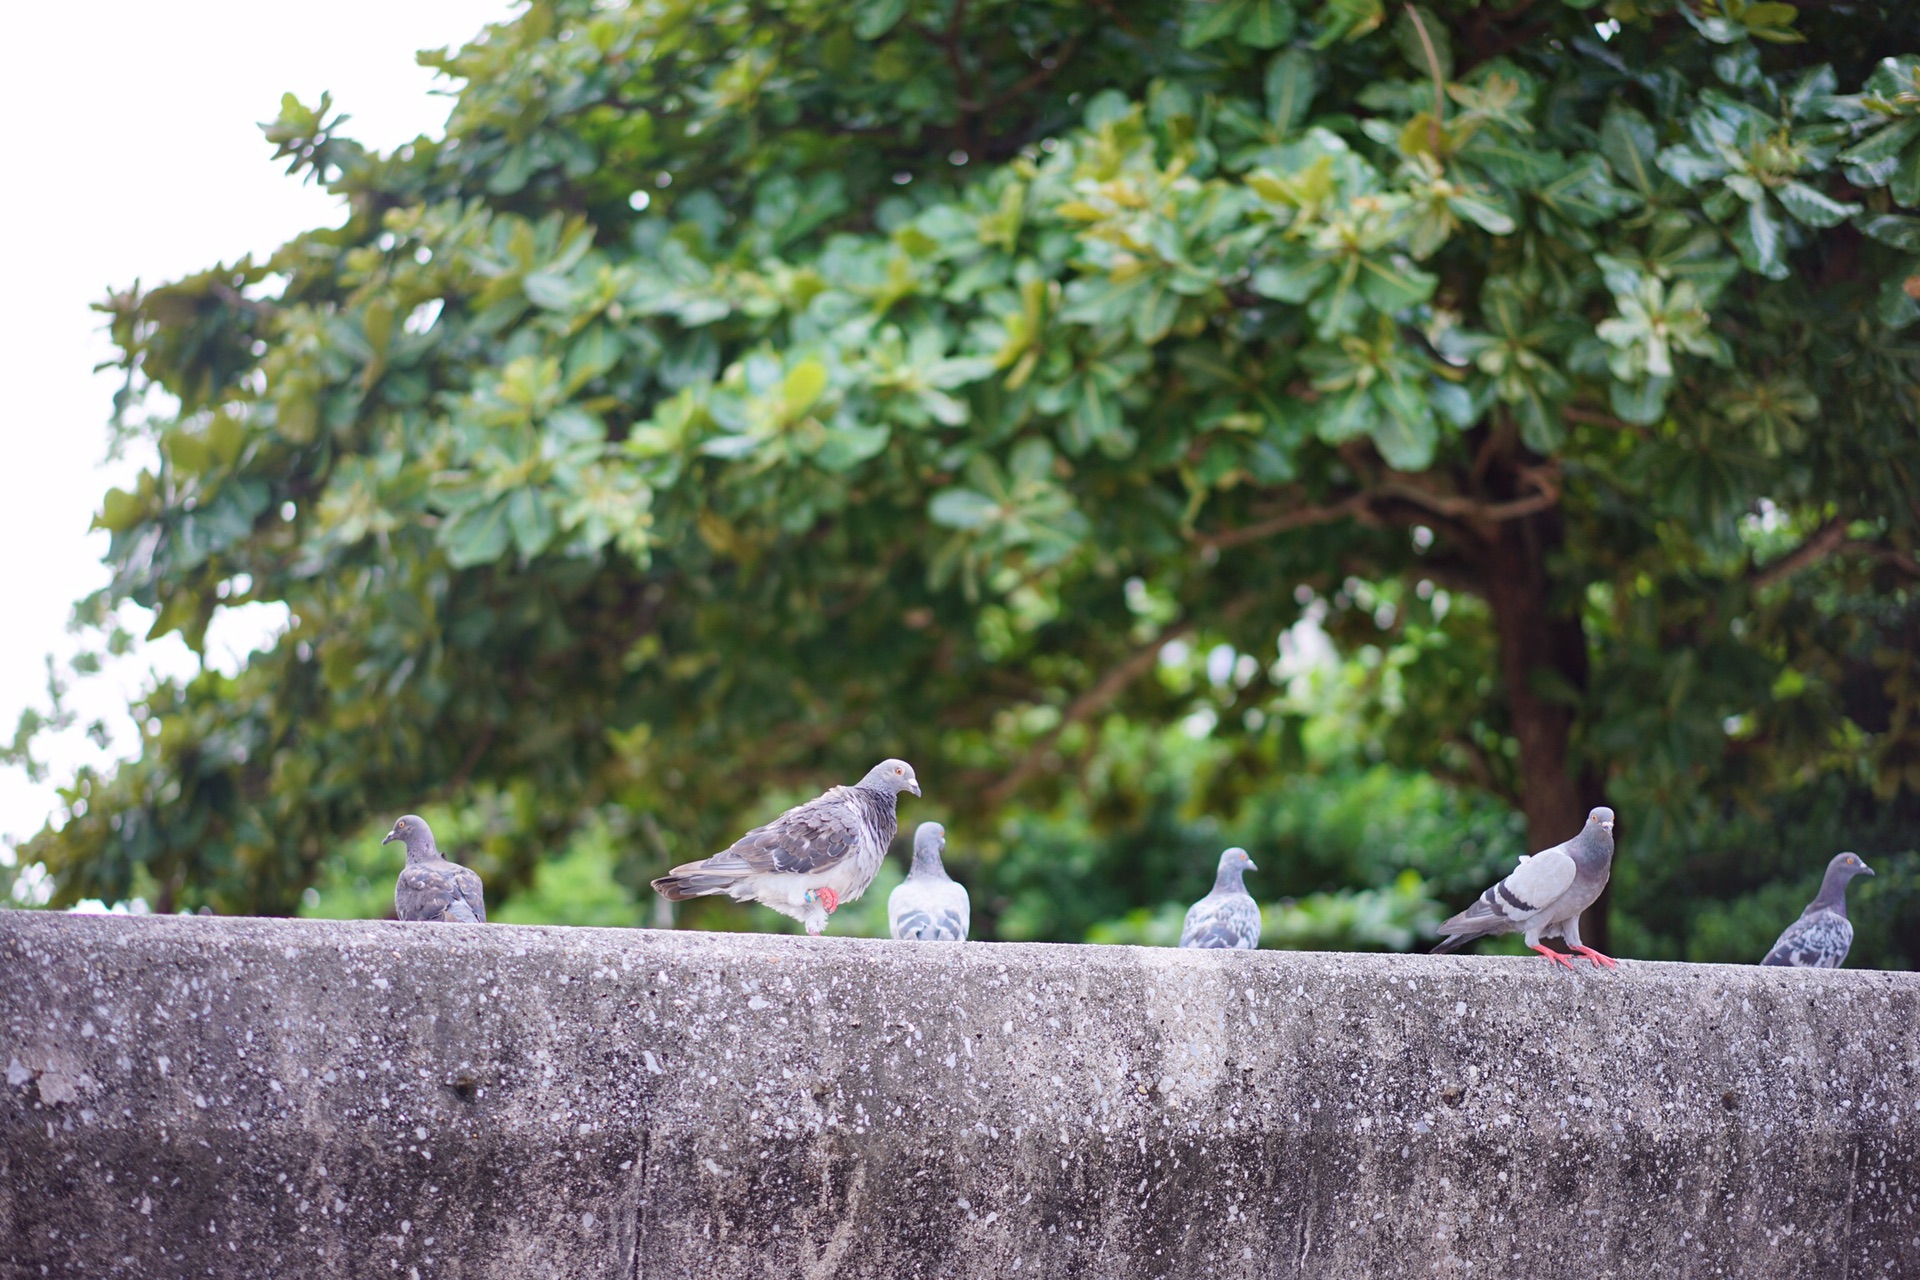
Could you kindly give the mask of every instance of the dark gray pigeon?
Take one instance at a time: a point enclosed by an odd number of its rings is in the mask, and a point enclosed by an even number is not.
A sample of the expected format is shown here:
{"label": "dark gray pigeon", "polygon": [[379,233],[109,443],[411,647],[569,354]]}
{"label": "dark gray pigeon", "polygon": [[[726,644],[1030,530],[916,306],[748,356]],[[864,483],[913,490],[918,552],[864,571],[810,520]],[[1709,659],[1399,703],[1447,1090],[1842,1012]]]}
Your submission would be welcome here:
{"label": "dark gray pigeon", "polygon": [[723,893],[739,902],[754,901],[803,922],[809,934],[819,934],[840,903],[859,899],[875,876],[897,829],[897,797],[902,790],[921,795],[912,766],[893,758],[876,765],[856,786],[834,786],[820,797],[787,811],[769,823],[748,832],[726,850],[707,859],[679,866],[652,882],[655,889],[671,901]]}
{"label": "dark gray pigeon", "polygon": [[1438,926],[1444,940],[1432,950],[1436,953],[1450,952],[1480,937],[1521,932],[1526,945],[1557,963],[1572,968],[1572,962],[1560,953],[1541,944],[1544,937],[1562,937],[1572,951],[1589,958],[1596,966],[1617,967],[1612,959],[1581,943],[1578,931],[1579,915],[1596,900],[1608,881],[1613,850],[1614,811],[1604,806],[1592,809],[1581,832],[1572,839],[1533,855],[1521,855],[1517,869],[1483,894],[1472,906]]}
{"label": "dark gray pigeon", "polygon": [[396,916],[399,920],[468,923],[486,922],[482,881],[473,870],[446,860],[438,850],[428,823],[416,815],[407,815],[398,819],[381,844],[402,840],[406,850],[406,864],[397,881],[395,893]]}
{"label": "dark gray pigeon", "polygon": [[1186,914],[1179,946],[1183,948],[1228,949],[1257,949],[1263,921],[1258,906],[1244,888],[1242,878],[1245,871],[1258,869],[1244,849],[1233,847],[1225,850],[1219,860],[1215,883],[1210,893],[1194,904]]}
{"label": "dark gray pigeon", "polygon": [[932,941],[965,941],[970,921],[970,900],[966,889],[948,876],[941,859],[945,846],[945,828],[937,822],[924,822],[916,828],[912,864],[908,877],[889,896],[888,913],[891,936],[897,940]]}
{"label": "dark gray pigeon", "polygon": [[1798,919],[1785,930],[1761,963],[1772,966],[1838,968],[1845,960],[1853,939],[1853,929],[1846,913],[1846,889],[1851,879],[1858,875],[1874,876],[1874,872],[1856,854],[1844,852],[1830,859],[1820,890]]}

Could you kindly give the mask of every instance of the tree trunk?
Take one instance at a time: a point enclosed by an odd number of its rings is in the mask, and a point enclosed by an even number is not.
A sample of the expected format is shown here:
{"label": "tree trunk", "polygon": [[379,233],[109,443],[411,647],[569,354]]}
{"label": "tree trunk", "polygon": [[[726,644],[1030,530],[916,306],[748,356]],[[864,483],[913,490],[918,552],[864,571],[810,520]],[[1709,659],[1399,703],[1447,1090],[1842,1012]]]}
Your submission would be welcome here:
{"label": "tree trunk", "polygon": [[[1529,517],[1499,523],[1487,533],[1482,564],[1485,594],[1494,619],[1512,731],[1519,746],[1518,769],[1530,851],[1546,848],[1579,834],[1590,808],[1603,802],[1601,782],[1590,770],[1574,771],[1570,759],[1570,739],[1578,708],[1565,699],[1565,691],[1585,694],[1590,662],[1577,602],[1555,604],[1547,560],[1564,540],[1564,526],[1558,511],[1552,509]],[[1605,952],[1609,940],[1606,894],[1582,918],[1582,941]]]}

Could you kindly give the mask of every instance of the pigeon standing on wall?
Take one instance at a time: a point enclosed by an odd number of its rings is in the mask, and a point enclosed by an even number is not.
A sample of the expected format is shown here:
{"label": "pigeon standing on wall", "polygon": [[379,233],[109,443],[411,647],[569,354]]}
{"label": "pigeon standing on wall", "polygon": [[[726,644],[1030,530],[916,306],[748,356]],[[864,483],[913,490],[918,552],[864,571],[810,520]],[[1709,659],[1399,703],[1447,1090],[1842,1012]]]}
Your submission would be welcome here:
{"label": "pigeon standing on wall", "polygon": [[1192,906],[1186,914],[1179,946],[1185,948],[1230,949],[1258,949],[1262,920],[1258,906],[1244,888],[1242,876],[1246,870],[1258,870],[1244,849],[1233,847],[1224,851],[1220,858],[1214,886],[1208,894]]}
{"label": "pigeon standing on wall", "polygon": [[859,899],[875,876],[897,829],[897,801],[900,791],[922,794],[913,770],[904,760],[885,759],[853,787],[835,786],[814,800],[792,808],[770,822],[745,834],[726,850],[706,859],[678,866],[651,884],[670,901],[723,893],[740,902],[758,902],[802,922],[809,934],[819,934],[838,904]]}
{"label": "pigeon standing on wall", "polygon": [[1853,939],[1853,929],[1846,913],[1846,888],[1854,876],[1876,874],[1856,854],[1843,852],[1830,860],[1820,890],[1798,919],[1785,930],[1761,963],[1770,966],[1837,968],[1845,961]]}
{"label": "pigeon standing on wall", "polygon": [[409,815],[399,818],[380,844],[401,840],[406,848],[406,864],[398,879],[395,892],[396,917],[400,920],[469,923],[485,923],[485,911],[482,881],[473,870],[449,861],[439,852],[428,824],[418,816]]}
{"label": "pigeon standing on wall", "polygon": [[1616,967],[1614,960],[1581,943],[1578,931],[1579,915],[1599,897],[1609,877],[1613,848],[1614,811],[1604,806],[1592,809],[1581,832],[1572,839],[1531,856],[1521,856],[1517,869],[1483,894],[1472,906],[1439,925],[1444,940],[1432,950],[1436,953],[1450,952],[1480,937],[1521,932],[1526,945],[1558,964],[1575,967],[1564,955],[1541,944],[1544,937],[1560,936],[1574,952],[1589,958],[1596,966]]}
{"label": "pigeon standing on wall", "polygon": [[887,904],[891,936],[897,940],[932,941],[965,941],[970,923],[970,900],[966,889],[948,876],[941,859],[945,846],[945,828],[937,822],[924,822],[915,831],[912,867],[906,880],[892,891]]}

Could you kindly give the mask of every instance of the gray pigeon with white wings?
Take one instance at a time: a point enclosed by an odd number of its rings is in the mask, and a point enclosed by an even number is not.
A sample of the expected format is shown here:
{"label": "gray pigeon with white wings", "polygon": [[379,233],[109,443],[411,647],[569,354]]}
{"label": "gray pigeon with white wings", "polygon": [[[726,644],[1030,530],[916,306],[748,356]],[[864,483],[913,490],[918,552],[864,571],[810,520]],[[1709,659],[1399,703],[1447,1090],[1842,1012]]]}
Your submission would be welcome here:
{"label": "gray pigeon with white wings", "polygon": [[1797,920],[1785,930],[1761,963],[1770,966],[1837,968],[1845,961],[1853,939],[1853,929],[1846,913],[1846,889],[1851,879],[1858,875],[1874,876],[1874,872],[1856,854],[1843,852],[1830,860],[1819,892]]}
{"label": "gray pigeon with white wings", "polygon": [[398,878],[395,893],[396,918],[414,922],[485,923],[484,888],[476,872],[447,860],[439,851],[427,822],[417,816],[407,815],[399,818],[380,844],[401,840],[406,848],[406,864]]}
{"label": "gray pigeon with white wings", "polygon": [[889,895],[888,912],[891,937],[897,940],[932,941],[966,941],[970,921],[970,900],[966,889],[948,876],[941,859],[945,846],[945,830],[940,823],[924,822],[916,828],[912,864],[908,877]]}
{"label": "gray pigeon with white wings", "polygon": [[1554,962],[1573,968],[1566,956],[1541,944],[1544,937],[1562,937],[1571,950],[1590,959],[1596,966],[1616,967],[1614,960],[1581,943],[1578,930],[1579,915],[1596,900],[1608,881],[1614,848],[1614,811],[1603,806],[1592,809],[1581,832],[1569,841],[1529,856],[1521,855],[1517,869],[1487,891],[1470,907],[1439,925],[1444,940],[1432,950],[1436,953],[1450,952],[1480,937],[1521,932],[1526,945]]}
{"label": "gray pigeon with white wings", "polygon": [[854,786],[838,786],[746,833],[726,850],[706,859],[678,866],[651,884],[666,898],[674,901],[721,893],[741,902],[757,902],[803,923],[809,934],[819,934],[839,904],[859,899],[874,878],[897,829],[897,801],[900,791],[922,794],[913,770],[904,760],[885,759]]}
{"label": "gray pigeon with white wings", "polygon": [[1242,876],[1246,870],[1258,870],[1244,849],[1233,847],[1224,851],[1220,858],[1213,889],[1186,913],[1179,946],[1183,948],[1223,949],[1258,949],[1262,920],[1258,906],[1244,888]]}

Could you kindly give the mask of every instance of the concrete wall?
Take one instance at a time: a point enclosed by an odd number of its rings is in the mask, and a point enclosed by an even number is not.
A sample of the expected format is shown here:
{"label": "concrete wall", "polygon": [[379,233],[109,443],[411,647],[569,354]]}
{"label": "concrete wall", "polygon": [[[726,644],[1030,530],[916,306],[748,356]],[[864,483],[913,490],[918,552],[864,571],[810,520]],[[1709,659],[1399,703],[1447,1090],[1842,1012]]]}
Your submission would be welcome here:
{"label": "concrete wall", "polygon": [[1555,973],[1542,961],[973,944],[962,947],[641,931],[0,914],[0,1277],[792,1277],[1812,1277],[1920,1276],[1920,981],[1909,975],[1624,963],[1619,973]]}

